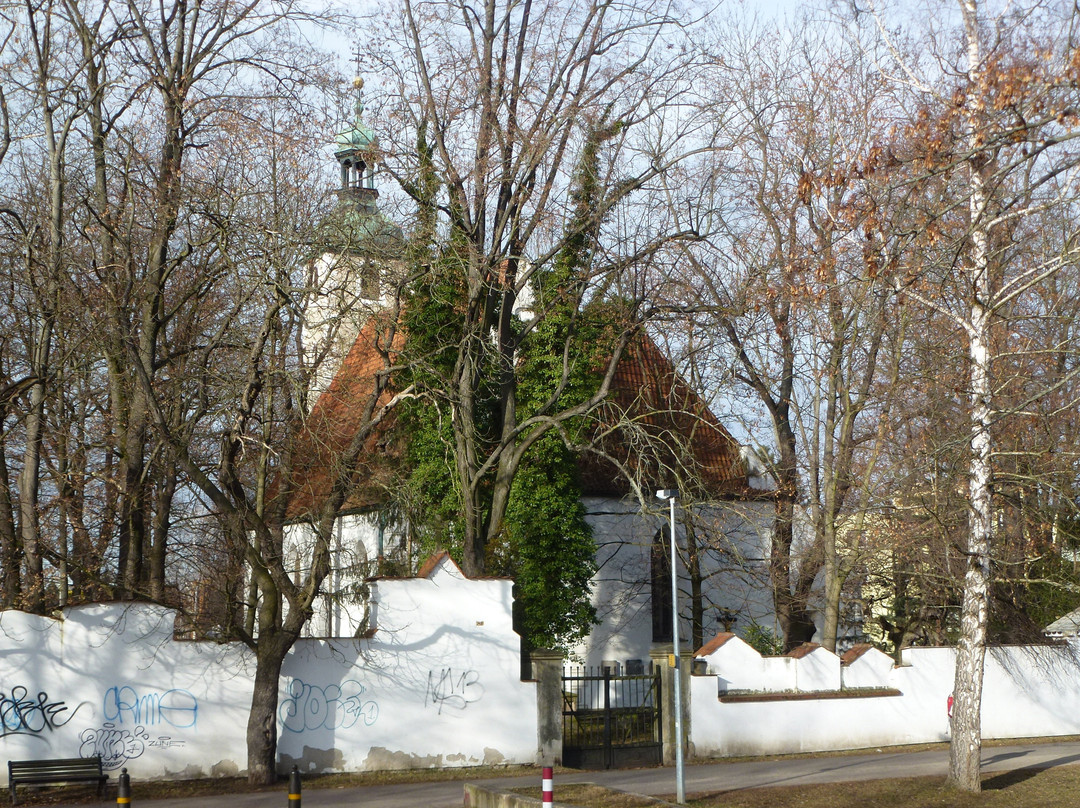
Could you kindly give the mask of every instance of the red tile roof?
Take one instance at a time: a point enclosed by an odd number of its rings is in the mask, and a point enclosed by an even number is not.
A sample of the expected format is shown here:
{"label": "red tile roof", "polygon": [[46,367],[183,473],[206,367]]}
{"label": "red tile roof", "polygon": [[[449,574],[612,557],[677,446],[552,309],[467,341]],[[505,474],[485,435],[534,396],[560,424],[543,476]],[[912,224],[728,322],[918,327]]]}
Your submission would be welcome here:
{"label": "red tile roof", "polygon": [[860,643],[854,645],[843,654],[841,658],[841,664],[845,666],[850,665],[864,654],[874,648],[873,644],[865,643]]}
{"label": "red tile roof", "polygon": [[[753,495],[739,452],[740,447],[707,406],[699,394],[686,383],[648,335],[643,333],[630,342],[617,365],[608,402],[596,414],[598,433],[610,436],[600,441],[602,449],[642,481],[645,489],[682,487],[685,492],[712,498]],[[583,486],[587,494],[626,495],[633,491],[625,476],[619,473],[614,463],[591,454],[582,458]],[[695,485],[699,487],[698,492],[685,490]]]}
{"label": "red tile roof", "polygon": [[430,577],[440,563],[444,560],[448,560],[460,571],[460,569],[447,551],[441,550],[431,555],[418,570],[415,577],[420,578],[426,578]]}
{"label": "red tile roof", "polygon": [[[675,486],[695,479],[702,490],[695,493],[712,497],[761,496],[749,487],[738,444],[647,335],[641,334],[628,345],[616,368],[608,401],[593,416],[598,443],[608,458],[589,452],[578,458],[584,494],[622,496],[634,490],[619,469],[618,464],[644,481],[645,490]],[[364,408],[373,390],[373,376],[387,364],[378,341],[380,333],[371,323],[363,328],[328,389],[320,396],[298,441],[297,456],[304,459],[298,464],[287,512],[289,520],[305,519],[330,492],[334,465],[362,424]],[[357,485],[342,507],[344,511],[376,505],[381,500],[380,485],[388,480],[398,455],[393,440],[393,414],[371,437],[356,474]],[[400,333],[395,339],[394,349],[400,348]]]}
{"label": "red tile roof", "polygon": [[[286,511],[288,520],[297,521],[310,517],[330,493],[338,461],[347,450],[352,439],[364,425],[366,408],[374,391],[376,374],[388,366],[386,323],[373,319],[364,326],[329,386],[319,397],[297,441],[293,488]],[[389,440],[393,432],[394,416],[392,411],[387,418],[368,439],[355,472],[356,485],[346,499],[342,510],[353,510],[378,503],[382,495],[380,484],[388,478],[395,454]],[[389,359],[401,347],[402,335],[395,329]],[[390,399],[390,393],[384,391],[376,405],[381,405]]]}
{"label": "red tile roof", "polygon": [[796,659],[800,659],[806,657],[814,651],[821,647],[820,644],[808,642],[805,642],[787,652],[786,656]]}
{"label": "red tile roof", "polygon": [[731,632],[720,632],[694,653],[694,657],[705,657],[709,656],[737,635]]}

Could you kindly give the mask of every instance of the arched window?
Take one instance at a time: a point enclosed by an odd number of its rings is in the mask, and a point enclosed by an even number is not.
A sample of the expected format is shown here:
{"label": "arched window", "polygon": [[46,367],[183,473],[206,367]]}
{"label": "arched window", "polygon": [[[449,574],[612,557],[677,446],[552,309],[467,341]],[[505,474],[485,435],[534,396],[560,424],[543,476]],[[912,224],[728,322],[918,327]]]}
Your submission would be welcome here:
{"label": "arched window", "polygon": [[652,642],[673,642],[672,609],[672,598],[669,530],[666,525],[654,535],[651,547],[650,560],[650,583],[652,626]]}

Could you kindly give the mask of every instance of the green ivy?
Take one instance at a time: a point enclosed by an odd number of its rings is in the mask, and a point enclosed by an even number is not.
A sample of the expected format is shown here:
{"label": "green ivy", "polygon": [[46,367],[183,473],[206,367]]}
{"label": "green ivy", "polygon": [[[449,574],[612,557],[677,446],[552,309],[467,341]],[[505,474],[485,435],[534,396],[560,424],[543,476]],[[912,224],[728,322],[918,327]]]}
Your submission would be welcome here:
{"label": "green ivy", "polygon": [[519,606],[518,629],[532,647],[568,648],[586,637],[597,620],[590,598],[592,576],[596,570],[595,562],[596,546],[580,500],[581,492],[577,478],[575,457],[555,435],[549,433],[536,444],[515,478],[506,520],[506,543],[510,549],[511,571],[516,581],[516,596]]}
{"label": "green ivy", "polygon": [[[513,480],[502,536],[487,547],[487,571],[515,577],[515,612],[518,631],[531,647],[568,648],[588,635],[597,620],[591,601],[591,578],[595,571],[595,542],[582,505],[576,453],[566,442],[577,443],[588,427],[584,417],[561,424],[562,434],[551,430],[530,447]],[[575,181],[574,208],[563,248],[549,267],[534,267],[535,324],[518,323],[521,337],[513,391],[519,420],[559,411],[586,401],[596,393],[624,312],[617,304],[585,301],[599,225],[596,166],[600,145],[616,128],[590,132]],[[445,548],[460,558],[462,501],[454,468],[454,444],[448,407],[435,396],[456,359],[456,342],[444,339],[465,329],[463,252],[452,236],[441,250],[420,248],[413,255],[434,255],[410,288],[403,319],[406,336],[404,356],[411,369],[407,380],[422,394],[402,407],[399,423],[404,432],[406,468],[397,495],[409,503],[409,520],[421,549]],[[475,416],[481,432],[496,440],[500,376],[493,359],[477,383]],[[428,177],[414,186],[434,195],[437,185]],[[422,230],[432,237],[431,223],[422,218]],[[565,364],[569,372],[561,392]],[[421,210],[434,207],[421,199]]]}

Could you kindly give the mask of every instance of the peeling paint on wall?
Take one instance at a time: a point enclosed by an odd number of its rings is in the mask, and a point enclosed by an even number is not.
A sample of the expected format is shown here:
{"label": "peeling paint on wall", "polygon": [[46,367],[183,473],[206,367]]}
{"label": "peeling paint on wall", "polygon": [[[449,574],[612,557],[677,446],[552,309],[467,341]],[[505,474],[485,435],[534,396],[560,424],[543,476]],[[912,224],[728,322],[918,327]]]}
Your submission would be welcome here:
{"label": "peeling paint on wall", "polygon": [[294,765],[303,773],[344,770],[346,764],[345,757],[341,750],[335,749],[321,749],[305,746],[301,757],[295,758],[285,755],[279,755],[278,771],[284,774],[289,772]]}
{"label": "peeling paint on wall", "polygon": [[[444,758],[443,754],[423,755],[412,754],[398,750],[394,751],[381,747],[372,747],[369,751],[364,763],[364,769],[369,771],[384,770],[438,768],[444,766]],[[458,758],[463,763],[467,762]]]}

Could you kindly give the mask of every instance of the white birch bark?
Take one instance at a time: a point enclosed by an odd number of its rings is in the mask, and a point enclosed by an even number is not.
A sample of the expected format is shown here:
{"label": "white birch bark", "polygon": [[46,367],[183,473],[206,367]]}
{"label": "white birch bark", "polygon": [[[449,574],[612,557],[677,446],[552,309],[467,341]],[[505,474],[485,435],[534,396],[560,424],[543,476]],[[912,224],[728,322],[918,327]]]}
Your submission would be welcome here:
{"label": "white birch bark", "polygon": [[990,270],[990,242],[987,221],[988,192],[984,175],[988,158],[981,149],[982,72],[977,0],[961,0],[967,45],[968,91],[965,108],[968,148],[968,183],[970,226],[970,265],[964,270],[970,274],[970,320],[967,326],[969,342],[970,401],[969,532],[961,614],[961,630],[957,652],[951,734],[949,784],[967,791],[980,791],[981,733],[981,705],[991,577],[990,554],[992,535],[992,484],[990,423],[992,412],[990,324],[991,285]]}

